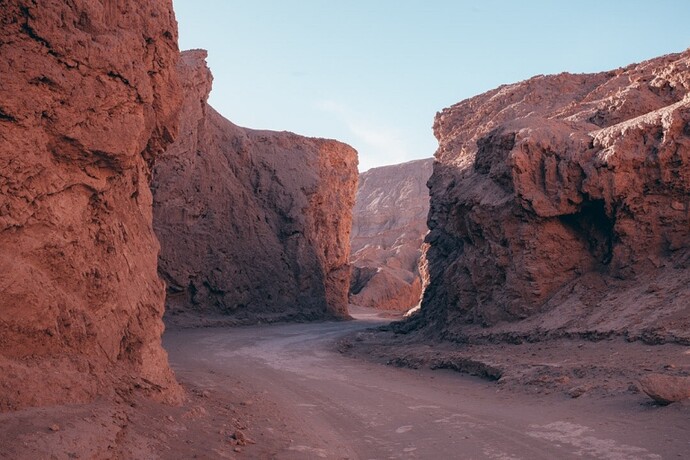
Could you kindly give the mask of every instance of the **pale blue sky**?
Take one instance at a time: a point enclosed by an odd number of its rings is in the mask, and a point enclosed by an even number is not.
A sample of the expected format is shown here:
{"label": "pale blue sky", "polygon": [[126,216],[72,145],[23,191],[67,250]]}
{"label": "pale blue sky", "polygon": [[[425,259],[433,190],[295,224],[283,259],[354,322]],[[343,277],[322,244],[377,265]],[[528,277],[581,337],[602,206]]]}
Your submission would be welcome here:
{"label": "pale blue sky", "polygon": [[309,136],[335,138],[356,147],[360,155],[360,170],[432,156],[437,146],[431,128],[436,111],[502,84],[523,80],[537,74],[604,71],[690,47],[690,0],[509,1],[365,0],[174,0],[180,35],[180,49],[203,48],[209,51],[208,63],[215,77],[210,103],[228,119],[242,126],[260,129],[286,130]]}

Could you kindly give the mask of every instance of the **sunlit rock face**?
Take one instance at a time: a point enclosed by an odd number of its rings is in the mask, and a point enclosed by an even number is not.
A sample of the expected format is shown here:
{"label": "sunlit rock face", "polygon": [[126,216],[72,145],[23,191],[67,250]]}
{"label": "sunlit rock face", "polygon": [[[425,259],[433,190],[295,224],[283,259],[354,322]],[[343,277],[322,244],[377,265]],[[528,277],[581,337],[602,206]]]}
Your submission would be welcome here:
{"label": "sunlit rock face", "polygon": [[43,405],[84,402],[98,396],[124,395],[137,388],[161,399],[177,400],[182,394],[174,380],[161,345],[164,286],[157,274],[158,243],[152,228],[152,200],[149,184],[151,162],[174,137],[181,94],[175,69],[179,53],[177,47],[177,26],[170,1],[123,2],[78,0],[68,2],[8,0],[0,6],[0,222],[0,411]]}
{"label": "sunlit rock face", "polygon": [[433,159],[424,159],[401,164],[374,168],[360,174],[359,183],[354,211],[351,241],[353,272],[350,294],[350,302],[357,305],[377,308],[405,310],[419,304],[424,283],[424,264],[420,265],[423,241],[427,231],[426,221],[429,207],[429,195],[426,183],[431,174]]}
{"label": "sunlit rock face", "polygon": [[425,294],[419,324],[432,324],[449,337],[472,325],[491,326],[523,319],[511,329],[528,328],[533,331],[620,333],[652,341],[686,340],[690,330],[690,193],[690,52],[685,52],[598,74],[541,76],[495,89],[442,110],[436,117],[433,130],[439,142],[430,188],[431,202],[428,234],[430,283]]}
{"label": "sunlit rock face", "polygon": [[179,139],[157,161],[154,176],[154,225],[161,241],[160,272],[168,287],[167,309],[170,321],[182,325],[195,324],[221,317],[242,323],[288,320],[305,320],[347,316],[347,295],[350,278],[349,257],[351,220],[357,182],[357,155],[354,149],[337,141],[304,137],[287,132],[259,131],[238,127],[221,116],[206,101],[213,81],[202,49],[183,52],[178,71],[185,88]]}

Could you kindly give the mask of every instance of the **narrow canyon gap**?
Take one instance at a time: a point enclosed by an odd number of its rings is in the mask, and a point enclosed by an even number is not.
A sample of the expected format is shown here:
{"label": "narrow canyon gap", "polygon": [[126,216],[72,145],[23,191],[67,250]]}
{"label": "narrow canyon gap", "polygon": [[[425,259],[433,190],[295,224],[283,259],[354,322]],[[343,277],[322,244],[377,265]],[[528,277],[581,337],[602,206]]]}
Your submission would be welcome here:
{"label": "narrow canyon gap", "polygon": [[423,240],[428,230],[426,222],[429,209],[429,192],[426,184],[432,172],[433,158],[370,169],[360,175],[355,206],[353,213],[353,226],[351,238],[351,254],[353,273],[350,289],[350,303],[361,306],[405,311],[419,304],[427,277]]}

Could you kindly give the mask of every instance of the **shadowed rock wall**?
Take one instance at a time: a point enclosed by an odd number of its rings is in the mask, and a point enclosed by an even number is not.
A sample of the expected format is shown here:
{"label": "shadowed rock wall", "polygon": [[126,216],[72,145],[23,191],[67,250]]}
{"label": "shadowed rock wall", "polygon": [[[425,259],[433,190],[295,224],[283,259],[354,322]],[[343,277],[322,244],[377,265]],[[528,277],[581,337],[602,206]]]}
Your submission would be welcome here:
{"label": "shadowed rock wall", "polygon": [[205,63],[206,51],[196,50],[183,52],[179,70],[185,91],[180,138],[157,162],[154,177],[154,224],[162,245],[160,271],[168,285],[169,320],[185,325],[226,317],[226,321],[244,323],[293,319],[303,320],[347,316],[347,294],[350,280],[349,239],[357,178],[357,154],[351,147],[335,141],[303,137],[287,132],[259,131],[238,127],[222,117],[206,103],[213,79]]}

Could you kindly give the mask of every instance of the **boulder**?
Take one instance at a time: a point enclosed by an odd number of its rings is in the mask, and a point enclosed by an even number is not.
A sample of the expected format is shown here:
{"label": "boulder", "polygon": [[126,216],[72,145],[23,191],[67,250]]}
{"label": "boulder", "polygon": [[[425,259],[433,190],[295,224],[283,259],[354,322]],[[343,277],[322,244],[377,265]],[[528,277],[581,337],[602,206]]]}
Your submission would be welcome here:
{"label": "boulder", "polygon": [[685,400],[690,398],[690,377],[678,376],[673,376],[661,374],[649,374],[640,378],[639,382],[642,389],[648,396],[658,403],[664,405]]}

